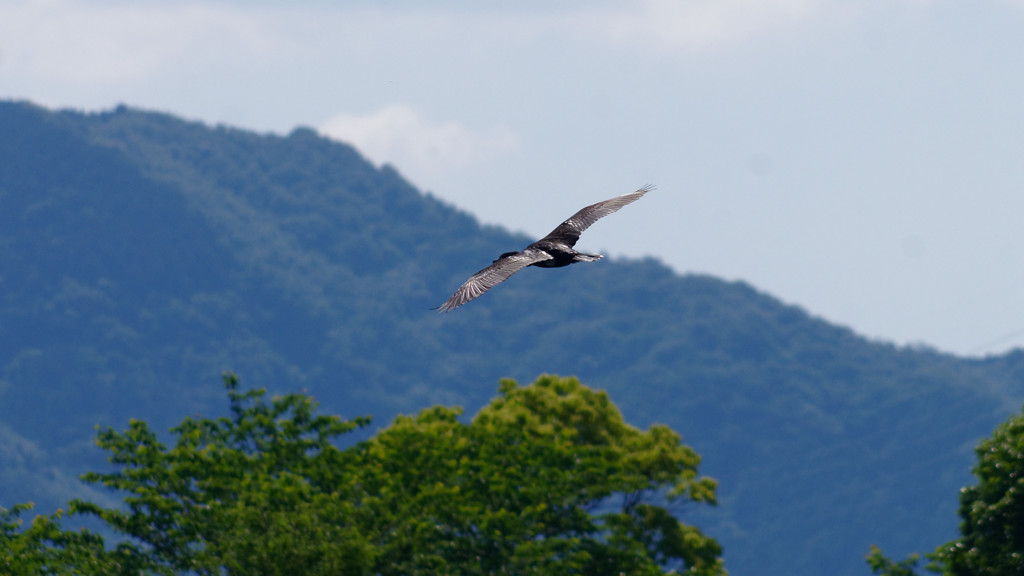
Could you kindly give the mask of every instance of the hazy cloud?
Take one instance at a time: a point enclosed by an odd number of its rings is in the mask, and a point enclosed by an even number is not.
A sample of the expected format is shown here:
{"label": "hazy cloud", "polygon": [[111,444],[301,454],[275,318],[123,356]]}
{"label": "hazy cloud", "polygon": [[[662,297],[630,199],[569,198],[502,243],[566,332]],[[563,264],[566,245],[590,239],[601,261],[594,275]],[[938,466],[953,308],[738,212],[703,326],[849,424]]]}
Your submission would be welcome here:
{"label": "hazy cloud", "polygon": [[[282,51],[294,54],[307,50],[311,42],[337,50],[341,45],[357,52],[377,49],[380,38],[360,33],[365,30],[386,28],[413,37],[431,36],[430,30],[497,31],[496,36],[520,37],[528,30],[578,31],[595,39],[651,42],[676,46],[704,47],[793,23],[821,11],[841,6],[834,0],[638,0],[628,3],[565,3],[521,6],[517,9],[482,7],[467,11],[457,3],[411,7],[400,4],[379,6],[316,6],[316,20],[309,19],[310,4],[302,1],[287,6],[228,2],[126,2],[78,3],[66,0],[18,0],[0,5],[0,47],[6,68],[37,76],[74,81],[118,81],[160,72],[168,65],[206,65],[195,58],[228,59],[228,55],[270,59]],[[874,0],[860,10],[892,4],[926,5],[932,0]],[[997,0],[1020,5],[1024,0]]]}
{"label": "hazy cloud", "polygon": [[103,3],[99,6],[56,0],[26,0],[0,6],[0,39],[3,43],[6,65],[18,71],[36,76],[76,81],[120,81],[155,72],[167,61],[188,53],[197,44],[228,46],[244,45],[251,51],[260,41],[260,20],[251,13],[229,6],[196,3],[158,4]]}
{"label": "hazy cloud", "polygon": [[321,125],[320,131],[329,137],[350,143],[375,161],[392,163],[414,178],[430,182],[445,173],[459,170],[474,164],[485,162],[518,149],[517,137],[508,129],[499,125],[482,131],[454,122],[435,122],[422,117],[409,105],[391,105],[366,115],[338,114]]}
{"label": "hazy cloud", "polygon": [[642,39],[672,45],[695,46],[705,46],[734,39],[796,21],[810,14],[824,2],[820,0],[641,0],[634,3],[626,10],[594,14],[594,23],[616,39],[625,40]]}

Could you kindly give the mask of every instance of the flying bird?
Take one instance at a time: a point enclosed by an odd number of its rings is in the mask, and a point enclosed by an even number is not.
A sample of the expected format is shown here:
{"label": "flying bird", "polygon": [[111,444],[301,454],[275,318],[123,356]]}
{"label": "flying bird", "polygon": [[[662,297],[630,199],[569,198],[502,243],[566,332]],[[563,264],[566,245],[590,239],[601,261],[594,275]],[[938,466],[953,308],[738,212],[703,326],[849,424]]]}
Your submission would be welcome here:
{"label": "flying bird", "polygon": [[562,267],[579,262],[591,262],[601,259],[603,255],[578,252],[573,248],[583,232],[598,220],[637,200],[655,187],[648,184],[634,192],[593,204],[582,209],[566,220],[545,237],[531,244],[520,252],[505,252],[490,265],[473,275],[445,302],[437,308],[441,312],[448,312],[478,297],[523,268],[529,266],[548,268]]}

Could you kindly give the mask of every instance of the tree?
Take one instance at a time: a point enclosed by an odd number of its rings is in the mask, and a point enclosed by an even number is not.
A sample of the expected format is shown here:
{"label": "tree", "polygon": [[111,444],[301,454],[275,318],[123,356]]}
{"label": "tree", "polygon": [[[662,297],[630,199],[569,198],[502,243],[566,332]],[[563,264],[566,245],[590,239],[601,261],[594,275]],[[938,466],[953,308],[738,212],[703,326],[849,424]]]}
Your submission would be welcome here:
{"label": "tree", "polygon": [[60,510],[49,516],[37,515],[27,528],[22,529],[21,513],[32,509],[32,504],[16,504],[10,509],[0,508],[0,573],[9,576],[36,576],[45,575],[62,576],[102,574],[111,576],[137,574],[146,568],[137,562],[142,559],[130,553],[131,545],[121,544],[113,550],[107,550],[100,535],[88,530],[71,531],[60,528],[64,512]]}
{"label": "tree", "polygon": [[414,417],[403,416],[369,440],[343,450],[335,444],[338,437],[370,422],[316,414],[316,401],[298,393],[264,400],[264,390],[239,391],[237,377],[225,375],[231,415],[216,420],[187,418],[174,429],[174,447],[165,446],[143,421],[132,421],[125,431],[102,430],[97,441],[117,467],[112,473],[86,473],[83,480],[126,493],[122,507],[111,509],[80,500],[72,501],[71,512],[99,517],[125,540],[110,551],[96,533],[61,531],[57,518],[38,517],[29,530],[19,530],[14,519],[24,506],[0,515],[0,535],[19,574],[234,574],[257,575],[310,574],[605,574],[656,575],[675,568],[694,575],[724,575],[719,544],[674,517],[670,507],[683,502],[715,503],[715,481],[698,475],[699,456],[664,425],[641,431],[628,425],[605,393],[588,389],[575,379],[543,376],[526,388],[504,379],[498,396],[468,423],[460,422],[460,409],[433,407]]}
{"label": "tree", "polygon": [[[991,437],[983,441],[975,450],[978,462],[973,471],[979,482],[964,488],[960,491],[960,537],[939,547],[927,557],[932,561],[926,568],[931,571],[949,576],[1009,576],[1024,575],[1024,413],[1012,417],[996,429]],[[894,565],[874,547],[868,561],[874,571],[885,576],[906,576],[912,574],[917,555]]]}
{"label": "tree", "polygon": [[485,574],[538,572],[548,574],[662,574],[662,567],[683,567],[688,574],[723,574],[719,545],[692,526],[685,526],[656,501],[715,503],[715,481],[698,476],[699,456],[666,426],[654,426],[644,433],[626,424],[605,393],[592,391],[573,378],[542,376],[532,386],[520,387],[512,380],[502,380],[499,395],[467,425],[459,423],[460,410],[433,408],[414,418],[402,417],[370,441],[361,454],[360,483],[375,498],[374,531],[381,535],[381,559],[376,568],[382,574]]}
{"label": "tree", "polygon": [[915,569],[920,557],[916,554],[912,554],[902,561],[894,562],[882,554],[881,550],[876,546],[871,546],[870,552],[866,559],[873,573],[883,576],[915,576]]}
{"label": "tree", "polygon": [[987,576],[1024,575],[1024,413],[1011,418],[996,429],[991,438],[985,440],[975,450],[978,462],[973,471],[979,480],[976,484],[961,490],[959,511],[961,537],[938,548],[932,557],[945,573],[956,576]]}
{"label": "tree", "polygon": [[159,573],[192,572],[199,574],[361,574],[371,565],[371,548],[357,526],[350,521],[351,507],[343,481],[347,455],[332,443],[337,437],[369,422],[364,417],[349,422],[336,416],[315,416],[315,400],[297,393],[273,398],[270,404],[263,402],[264,390],[238,392],[238,378],[230,374],[225,376],[232,416],[215,420],[187,418],[173,430],[178,442],[169,450],[142,421],[132,421],[126,431],[101,430],[97,442],[121,469],[110,474],[88,473],[82,479],[128,493],[123,509],[108,509],[80,500],[72,501],[73,512],[95,515],[122,534],[141,544],[137,550]]}

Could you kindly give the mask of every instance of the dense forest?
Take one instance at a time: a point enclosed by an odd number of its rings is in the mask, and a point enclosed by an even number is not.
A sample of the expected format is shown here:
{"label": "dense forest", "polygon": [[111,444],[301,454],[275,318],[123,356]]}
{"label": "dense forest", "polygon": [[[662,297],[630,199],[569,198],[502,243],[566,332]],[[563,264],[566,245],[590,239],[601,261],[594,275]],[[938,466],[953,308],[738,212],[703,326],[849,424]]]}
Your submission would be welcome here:
{"label": "dense forest", "polygon": [[[145,421],[133,420],[125,431],[100,430],[97,441],[117,470],[83,474],[82,479],[126,495],[113,508],[78,498],[70,501],[70,518],[95,517],[114,539],[87,528],[65,528],[68,513],[36,514],[29,524],[20,517],[32,504],[0,508],[0,569],[8,576],[172,576],[178,574],[260,576],[311,575],[480,575],[509,574],[658,576],[664,574],[725,576],[720,544],[678,518],[680,504],[716,504],[717,482],[698,473],[700,457],[666,426],[656,425],[643,432],[627,424],[606,393],[589,389],[574,378],[543,376],[526,388],[507,378],[501,382],[498,396],[467,423],[460,422],[462,410],[435,406],[414,417],[401,416],[370,439],[339,450],[337,438],[369,424],[369,419],[319,415],[316,400],[300,393],[276,396],[267,404],[264,389],[241,391],[236,375],[225,374],[231,416],[212,419],[187,417],[173,430],[174,447],[163,444]],[[976,483],[959,491],[960,536],[926,554],[928,572],[951,576],[1019,574],[1024,562],[1024,491],[1019,490],[1024,466],[1024,413],[1011,417],[977,447]],[[895,562],[874,545],[865,560],[879,576],[916,576],[920,553]]]}
{"label": "dense forest", "polygon": [[108,508],[79,498],[69,503],[72,515],[99,517],[119,538],[114,547],[95,531],[63,529],[64,514],[37,515],[27,528],[19,517],[27,505],[0,512],[0,570],[6,575],[138,576],[183,574],[256,576],[423,575],[557,574],[658,576],[668,569],[698,576],[723,576],[720,545],[674,517],[669,507],[683,503],[715,503],[715,482],[698,474],[699,456],[664,425],[641,431],[626,424],[606,393],[592,391],[574,379],[543,376],[527,388],[503,379],[498,396],[468,423],[460,423],[461,410],[434,406],[413,417],[401,417],[368,441],[340,450],[335,440],[369,421],[318,414],[315,399],[296,393],[264,400],[265,390],[241,391],[236,375],[225,375],[232,416],[215,419],[187,418],[174,429],[174,447],[163,444],[146,422],[134,420],[123,433],[110,428],[100,432],[98,442],[118,469],[109,473],[90,472],[83,479],[125,493],[124,506]]}
{"label": "dense forest", "polygon": [[[368,439],[401,414],[415,414],[430,406],[462,406],[469,417],[487,405],[502,377],[529,383],[543,373],[571,375],[613,397],[626,420],[640,428],[665,423],[704,457],[700,472],[718,480],[717,507],[683,508],[680,518],[722,544],[725,566],[732,574],[865,573],[864,556],[874,543],[896,558],[947,541],[957,533],[956,491],[971,481],[972,447],[1024,401],[1024,351],[975,360],[865,339],[740,282],[676,273],[656,260],[610,260],[553,271],[527,269],[479,300],[443,317],[432,311],[470,274],[502,252],[520,249],[533,240],[478,223],[473,217],[413,188],[393,167],[375,168],[353,149],[302,127],[285,136],[256,134],[123,107],[101,114],[49,111],[23,102],[0,102],[0,491],[0,507],[33,500],[37,511],[50,512],[76,497],[111,507],[119,497],[77,476],[109,467],[95,443],[95,426],[122,428],[134,417],[163,434],[187,415],[224,415],[220,374],[234,370],[247,385],[279,394],[308,393],[328,412],[346,418],[373,415],[373,425],[340,438],[341,443]],[[628,191],[595,191],[595,200]]]}

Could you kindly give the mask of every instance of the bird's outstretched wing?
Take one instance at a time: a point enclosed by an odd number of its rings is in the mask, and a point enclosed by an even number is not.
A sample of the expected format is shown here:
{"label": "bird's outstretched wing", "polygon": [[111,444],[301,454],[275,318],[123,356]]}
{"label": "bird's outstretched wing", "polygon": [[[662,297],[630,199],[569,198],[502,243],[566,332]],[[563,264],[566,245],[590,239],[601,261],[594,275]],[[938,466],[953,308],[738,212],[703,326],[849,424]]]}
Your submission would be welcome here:
{"label": "bird's outstretched wing", "polygon": [[491,265],[481,270],[472,276],[444,303],[437,308],[441,312],[448,312],[478,297],[491,288],[502,282],[521,269],[534,263],[552,259],[551,255],[540,251],[527,249],[521,252],[500,258]]}
{"label": "bird's outstretched wing", "polygon": [[578,240],[580,234],[601,218],[611,214],[642,197],[646,193],[654,189],[654,185],[647,185],[634,192],[593,204],[582,209],[561,224],[537,243],[552,242],[562,242],[572,248]]}

